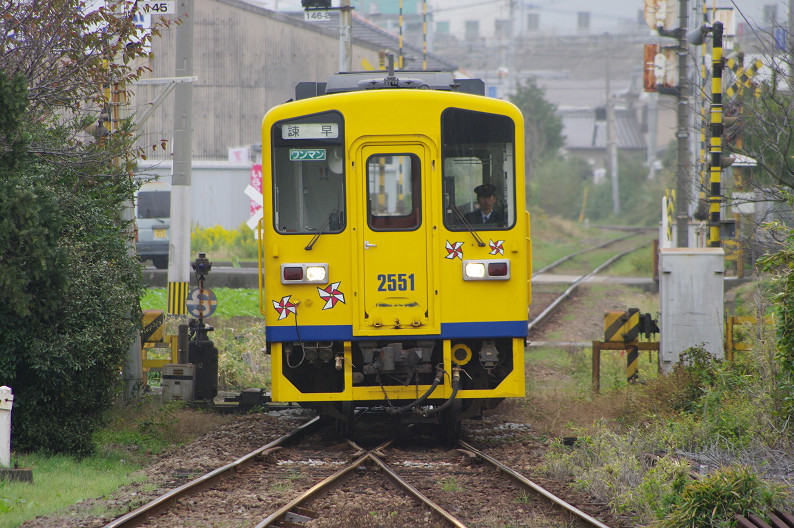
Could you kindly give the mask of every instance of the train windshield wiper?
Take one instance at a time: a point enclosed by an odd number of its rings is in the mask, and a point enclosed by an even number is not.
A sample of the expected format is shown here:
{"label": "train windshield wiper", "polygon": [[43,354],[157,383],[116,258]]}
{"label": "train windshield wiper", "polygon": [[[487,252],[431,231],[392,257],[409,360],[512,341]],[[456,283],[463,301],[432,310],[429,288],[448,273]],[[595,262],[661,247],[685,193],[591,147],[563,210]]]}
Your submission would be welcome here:
{"label": "train windshield wiper", "polygon": [[475,239],[479,247],[484,247],[485,244],[465,217],[459,210],[456,205],[452,204],[451,203],[451,207],[454,213],[458,216],[459,220],[463,223],[473,236]]}
{"label": "train windshield wiper", "polygon": [[335,208],[330,214],[318,231],[313,237],[309,243],[305,248],[305,250],[312,250],[313,246],[319,238],[324,231],[326,227],[328,227],[331,221],[339,212],[339,208]]}

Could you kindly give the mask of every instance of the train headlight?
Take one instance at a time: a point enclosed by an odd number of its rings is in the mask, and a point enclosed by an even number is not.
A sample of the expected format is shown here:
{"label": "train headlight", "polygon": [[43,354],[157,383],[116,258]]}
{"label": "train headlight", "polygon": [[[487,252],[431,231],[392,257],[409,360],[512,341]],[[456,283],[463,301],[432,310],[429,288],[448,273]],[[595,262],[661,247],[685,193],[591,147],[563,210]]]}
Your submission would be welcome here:
{"label": "train headlight", "polygon": [[322,263],[291,263],[281,265],[281,280],[282,284],[325,284],[328,279],[328,264]]}
{"label": "train headlight", "polygon": [[313,266],[307,266],[306,271],[306,278],[308,282],[314,282],[325,283],[327,279],[327,265],[321,266],[311,265]]}
{"label": "train headlight", "polygon": [[480,262],[467,262],[464,267],[465,274],[465,278],[470,279],[481,279],[485,277],[485,265]]}
{"label": "train headlight", "polygon": [[508,280],[510,277],[510,260],[485,260],[479,261],[471,260],[467,260],[463,262],[463,279],[467,281],[492,280]]}

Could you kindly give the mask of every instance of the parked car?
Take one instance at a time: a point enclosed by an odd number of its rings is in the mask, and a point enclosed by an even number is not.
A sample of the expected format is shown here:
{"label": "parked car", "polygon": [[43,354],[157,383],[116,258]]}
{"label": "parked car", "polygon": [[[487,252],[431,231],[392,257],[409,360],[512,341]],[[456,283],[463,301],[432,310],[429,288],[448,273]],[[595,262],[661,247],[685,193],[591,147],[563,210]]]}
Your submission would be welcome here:
{"label": "parked car", "polygon": [[164,269],[168,267],[170,232],[170,186],[162,182],[150,182],[143,185],[136,195],[136,217],[137,227],[136,248],[142,261],[151,260],[154,266],[159,269]]}

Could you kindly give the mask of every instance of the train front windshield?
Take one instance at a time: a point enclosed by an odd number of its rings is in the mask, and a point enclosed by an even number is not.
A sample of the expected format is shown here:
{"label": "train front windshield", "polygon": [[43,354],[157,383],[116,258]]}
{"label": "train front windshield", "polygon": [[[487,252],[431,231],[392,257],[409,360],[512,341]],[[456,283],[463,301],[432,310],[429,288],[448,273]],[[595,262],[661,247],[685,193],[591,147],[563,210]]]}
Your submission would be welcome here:
{"label": "train front windshield", "polygon": [[[444,188],[444,223],[447,228],[454,231],[473,229],[510,229],[516,222],[515,178],[515,126],[513,120],[506,116],[452,108],[448,108],[442,115],[441,127]],[[486,216],[484,208],[491,209]],[[482,196],[484,200],[479,200],[477,196]]]}
{"label": "train front windshield", "polygon": [[345,207],[344,130],[342,116],[335,111],[277,122],[272,129],[274,224],[277,232],[298,234],[315,233],[338,233],[344,230],[346,221]]}

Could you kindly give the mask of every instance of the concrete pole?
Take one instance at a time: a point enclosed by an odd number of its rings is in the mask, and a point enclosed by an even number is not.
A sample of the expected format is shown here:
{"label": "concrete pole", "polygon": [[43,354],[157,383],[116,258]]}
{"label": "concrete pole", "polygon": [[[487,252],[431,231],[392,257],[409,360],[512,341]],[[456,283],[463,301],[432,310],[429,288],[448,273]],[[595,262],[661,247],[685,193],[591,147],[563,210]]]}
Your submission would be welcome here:
{"label": "concrete pole", "polygon": [[789,57],[789,67],[788,72],[790,76],[794,65],[794,0],[788,0],[788,19],[786,39],[786,46]]}
{"label": "concrete pole", "polygon": [[427,70],[427,0],[423,0],[422,28],[423,40],[423,50],[422,71]]}
{"label": "concrete pole", "polygon": [[616,139],[614,107],[611,99],[610,88],[610,79],[609,60],[607,57],[605,73],[606,109],[606,163],[612,186],[612,195],[613,215],[618,216],[621,210],[619,196],[618,165]]}
{"label": "concrete pole", "polygon": [[515,4],[515,0],[509,0],[508,40],[508,74],[507,78],[508,80],[507,93],[513,93],[518,83],[518,79],[515,55],[516,42],[515,19],[514,8]]}
{"label": "concrete pole", "polygon": [[399,29],[399,41],[398,45],[399,49],[399,54],[397,70],[401,70],[403,67],[403,0],[399,0],[399,23],[398,21]]}
{"label": "concrete pole", "polygon": [[[123,399],[128,400],[135,398],[142,387],[143,373],[141,342],[139,331],[134,330],[130,336],[130,341],[122,371]],[[114,79],[108,79],[110,88],[109,98],[110,120],[106,125],[111,133],[117,132],[121,121],[121,106],[126,104],[126,87],[122,84],[116,83]],[[137,251],[134,240],[134,234],[135,211],[133,199],[129,197],[122,206],[121,217],[127,226],[127,252],[130,257],[137,258]],[[114,12],[117,17],[124,16],[123,4],[119,3],[115,8]],[[114,161],[115,166],[119,167],[120,161],[117,157]],[[129,315],[132,320],[132,310]]]}
{"label": "concrete pole", "polygon": [[[171,193],[171,220],[168,277],[168,314],[186,315],[186,299],[190,270],[191,202],[192,160],[192,107],[193,101],[192,82],[176,84],[175,91],[174,118],[173,161]],[[175,77],[194,76],[193,55],[194,0],[178,0],[177,7],[182,23],[177,27],[176,42],[176,58]]]}
{"label": "concrete pole", "polygon": [[350,6],[350,0],[341,0],[340,21],[340,59],[339,66],[340,72],[348,72],[352,71],[352,9]]}
{"label": "concrete pole", "polygon": [[0,468],[5,467],[10,467],[10,443],[11,421],[11,415],[13,403],[13,396],[12,389],[7,386],[0,386]]}
{"label": "concrete pole", "polygon": [[689,199],[688,185],[689,181],[688,169],[691,162],[689,139],[689,131],[690,119],[689,102],[688,55],[686,36],[688,25],[688,0],[679,0],[678,57],[678,78],[677,137],[676,205],[676,219],[677,247],[688,247]]}
{"label": "concrete pole", "polygon": [[655,170],[657,142],[657,128],[658,106],[658,92],[647,93],[648,97],[647,113],[648,131],[647,161],[648,167],[648,179],[651,180],[655,179]]}

